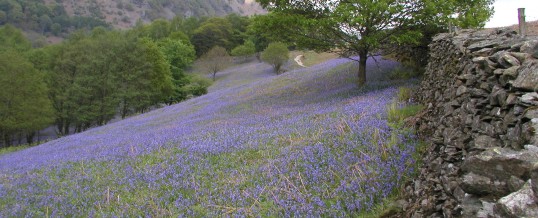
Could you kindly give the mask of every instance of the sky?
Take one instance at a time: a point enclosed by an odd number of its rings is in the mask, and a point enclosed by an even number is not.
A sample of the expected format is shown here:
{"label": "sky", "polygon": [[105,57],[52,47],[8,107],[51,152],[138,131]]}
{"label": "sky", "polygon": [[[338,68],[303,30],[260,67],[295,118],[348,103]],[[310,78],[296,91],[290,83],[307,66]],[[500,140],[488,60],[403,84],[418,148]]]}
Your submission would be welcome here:
{"label": "sky", "polygon": [[533,21],[538,20],[538,0],[496,0],[494,4],[493,4],[495,12],[490,21],[486,23],[486,28],[495,27],[499,27],[512,25],[518,23],[518,8],[525,8],[526,21]]}

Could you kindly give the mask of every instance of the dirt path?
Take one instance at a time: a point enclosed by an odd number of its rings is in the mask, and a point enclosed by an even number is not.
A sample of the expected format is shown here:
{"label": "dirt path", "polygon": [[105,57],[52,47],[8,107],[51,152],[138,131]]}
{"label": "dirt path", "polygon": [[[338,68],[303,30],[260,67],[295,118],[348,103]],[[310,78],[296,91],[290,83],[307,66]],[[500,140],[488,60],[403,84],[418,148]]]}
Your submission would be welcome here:
{"label": "dirt path", "polygon": [[304,55],[298,55],[294,60],[299,66],[306,67],[303,63],[302,60],[304,60]]}

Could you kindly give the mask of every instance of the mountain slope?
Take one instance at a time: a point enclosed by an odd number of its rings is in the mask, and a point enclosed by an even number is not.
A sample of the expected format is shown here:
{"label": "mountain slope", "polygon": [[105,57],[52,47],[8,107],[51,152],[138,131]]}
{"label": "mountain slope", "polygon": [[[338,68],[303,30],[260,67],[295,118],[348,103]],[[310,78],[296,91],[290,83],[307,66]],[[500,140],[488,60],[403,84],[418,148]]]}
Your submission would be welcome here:
{"label": "mountain slope", "polygon": [[65,32],[83,28],[92,29],[97,26],[110,26],[125,29],[133,26],[140,20],[146,22],[161,18],[166,19],[171,19],[177,16],[183,18],[194,16],[201,17],[221,16],[233,13],[241,15],[248,15],[266,13],[259,4],[252,0],[38,0],[0,0],[0,25],[10,24],[22,29],[29,33],[35,38],[42,34],[58,36]]}
{"label": "mountain slope", "polygon": [[[226,216],[341,216],[355,215],[371,208],[400,185],[402,178],[410,173],[414,146],[406,134],[394,134],[385,120],[385,106],[390,102],[397,91],[390,82],[377,81],[366,87],[357,87],[349,59],[336,59],[308,68],[301,68],[276,76],[268,65],[261,63],[248,63],[219,73],[217,82],[206,95],[78,134],[64,137],[36,147],[0,156],[0,217],[39,216],[149,216],[153,217],[174,216],[203,217]],[[370,76],[381,75],[393,69],[397,63],[381,59],[379,64],[369,61]]]}
{"label": "mountain slope", "polygon": [[185,17],[196,16],[194,17],[211,16],[222,16],[233,13],[241,15],[249,15],[265,13],[259,4],[252,0],[84,0],[72,1],[66,0],[61,3],[70,16],[78,15],[81,16],[98,17],[110,24],[117,27],[124,28],[132,26],[140,19],[149,21],[160,18],[171,19],[176,16]]}

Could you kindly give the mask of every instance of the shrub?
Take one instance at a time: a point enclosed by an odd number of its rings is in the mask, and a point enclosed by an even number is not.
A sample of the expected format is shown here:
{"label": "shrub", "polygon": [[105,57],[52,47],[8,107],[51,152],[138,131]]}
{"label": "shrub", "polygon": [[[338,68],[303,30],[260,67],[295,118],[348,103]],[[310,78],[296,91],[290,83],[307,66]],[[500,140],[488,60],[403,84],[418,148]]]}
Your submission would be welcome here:
{"label": "shrub", "polygon": [[413,78],[418,77],[422,74],[418,71],[407,67],[400,67],[398,68],[397,68],[390,73],[389,78],[392,80],[397,80],[404,79],[404,80]]}
{"label": "shrub", "polygon": [[255,52],[255,46],[253,42],[251,41],[247,41],[242,45],[238,46],[231,51],[231,55],[237,57],[241,57],[250,56],[254,54]]}
{"label": "shrub", "polygon": [[212,81],[209,79],[196,74],[192,74],[188,76],[190,83],[186,85],[181,88],[182,92],[185,94],[186,98],[191,98],[196,96],[200,96],[208,93],[208,92],[207,88],[212,85]]}

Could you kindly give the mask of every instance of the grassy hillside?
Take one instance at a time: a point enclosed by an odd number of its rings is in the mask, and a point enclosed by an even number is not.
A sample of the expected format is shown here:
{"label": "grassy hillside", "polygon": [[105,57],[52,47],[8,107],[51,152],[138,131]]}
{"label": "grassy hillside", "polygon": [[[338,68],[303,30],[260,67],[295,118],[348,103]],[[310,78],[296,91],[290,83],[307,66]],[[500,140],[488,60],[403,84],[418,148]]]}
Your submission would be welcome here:
{"label": "grassy hillside", "polygon": [[247,63],[218,74],[217,82],[211,87],[209,94],[121,121],[20,151],[0,155],[0,217],[23,216],[149,216],[153,217],[172,216],[204,217],[225,216],[339,216],[356,215],[362,211],[372,209],[373,205],[389,195],[412,170],[415,145],[410,135],[393,132],[386,120],[386,105],[392,101],[397,91],[394,83],[376,80],[394,68],[398,64],[384,59],[377,64],[369,61],[370,85],[360,88],[356,85],[355,72],[350,70],[351,63],[345,59],[335,59],[309,68],[299,68],[278,76],[274,75],[270,66],[262,63]]}

